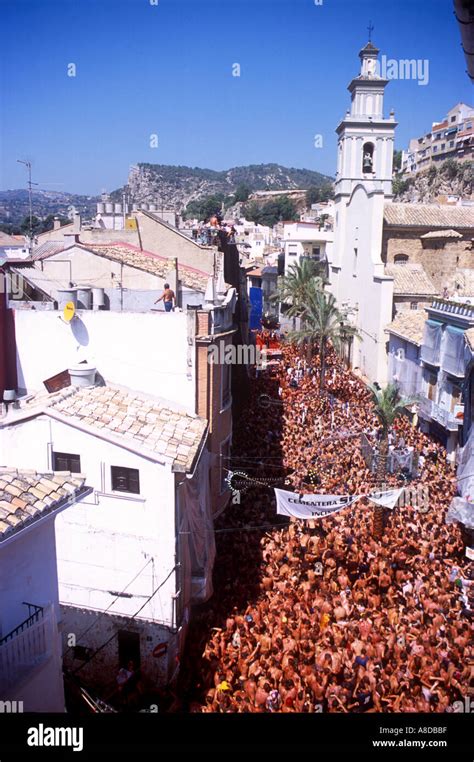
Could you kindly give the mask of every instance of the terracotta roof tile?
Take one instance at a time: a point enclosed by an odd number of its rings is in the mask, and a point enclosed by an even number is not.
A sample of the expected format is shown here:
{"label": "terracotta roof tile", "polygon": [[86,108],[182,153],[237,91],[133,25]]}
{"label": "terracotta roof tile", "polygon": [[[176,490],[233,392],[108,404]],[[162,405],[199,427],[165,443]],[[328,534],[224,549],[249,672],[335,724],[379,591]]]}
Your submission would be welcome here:
{"label": "terracotta roof tile", "polygon": [[[106,244],[86,243],[62,244],[59,249],[57,242],[47,242],[36,249],[33,255],[34,260],[42,260],[74,246],[119,263],[133,267],[164,279],[169,275],[170,271],[175,266],[172,259],[139,248],[124,242]],[[178,262],[178,276],[184,286],[200,291],[205,291],[209,275],[197,268],[183,265]]]}
{"label": "terracotta roof tile", "polygon": [[434,228],[438,227],[451,229],[456,228],[465,228],[474,227],[474,206],[454,206],[430,204],[386,203],[384,207],[384,221],[386,225],[401,226],[427,227]]}
{"label": "terracotta roof tile", "polygon": [[403,264],[387,264],[385,267],[385,274],[394,277],[394,295],[434,296],[438,294],[438,290],[428,275],[423,268],[421,264],[415,263],[407,263]]}
{"label": "terracotta roof tile", "polygon": [[392,323],[387,326],[386,331],[394,334],[418,346],[422,344],[424,328],[427,317],[427,313],[424,309],[414,310],[406,309],[399,312]]}
{"label": "terracotta roof tile", "polygon": [[[131,443],[149,453],[154,453],[159,461],[164,454],[173,461],[177,460],[177,455],[185,456],[186,467],[191,468],[207,427],[206,420],[179,409],[175,409],[171,403],[113,387],[89,387],[87,388],[74,388],[73,395],[67,387],[67,394],[53,394],[45,397],[43,393],[33,398],[24,405],[25,410],[38,406],[38,400],[47,415],[49,411],[89,427],[109,433],[118,442]],[[61,478],[57,475],[48,477],[46,481],[58,484]]]}
{"label": "terracotta roof tile", "polygon": [[75,495],[78,499],[84,491],[85,479],[83,475],[66,472],[62,474],[44,474],[29,470],[0,469],[0,541],[20,530],[34,519],[59,507],[62,501],[68,497]]}

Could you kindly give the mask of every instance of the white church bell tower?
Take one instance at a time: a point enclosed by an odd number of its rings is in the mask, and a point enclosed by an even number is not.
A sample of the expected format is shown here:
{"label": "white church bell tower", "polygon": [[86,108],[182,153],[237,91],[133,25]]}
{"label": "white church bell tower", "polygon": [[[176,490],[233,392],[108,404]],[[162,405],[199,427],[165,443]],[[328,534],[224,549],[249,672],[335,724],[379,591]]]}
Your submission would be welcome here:
{"label": "white church bell tower", "polygon": [[341,307],[347,307],[362,337],[354,342],[352,366],[357,367],[372,381],[384,382],[387,376],[386,337],[383,329],[392,321],[393,279],[386,275],[381,257],[384,207],[392,198],[392,173],[395,123],[393,110],[388,118],[384,118],[384,92],[388,81],[379,75],[378,50],[370,40],[360,51],[360,73],[350,82],[348,89],[351,95],[351,106],[337,128],[338,142],[338,154],[335,187],[335,229],[333,261],[330,268],[330,288]]}
{"label": "white church bell tower", "polygon": [[384,119],[383,112],[384,89],[389,81],[378,76],[378,49],[369,41],[359,54],[361,61],[360,74],[350,82],[348,89],[351,94],[351,107],[337,128],[338,140],[338,162],[336,180],[336,194],[350,195],[357,182],[363,182],[369,191],[380,191],[387,197],[391,197],[392,193],[391,187],[395,122],[392,111],[388,119]]}

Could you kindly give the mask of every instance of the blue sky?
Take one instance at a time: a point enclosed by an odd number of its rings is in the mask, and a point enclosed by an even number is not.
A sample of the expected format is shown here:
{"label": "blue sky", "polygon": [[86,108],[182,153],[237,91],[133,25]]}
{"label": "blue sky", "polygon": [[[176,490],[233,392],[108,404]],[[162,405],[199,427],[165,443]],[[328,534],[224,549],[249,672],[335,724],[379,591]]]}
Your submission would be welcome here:
{"label": "blue sky", "polygon": [[[15,159],[28,158],[33,162],[33,179],[46,189],[92,194],[114,189],[126,181],[130,165],[142,161],[223,169],[238,165],[277,162],[287,166],[304,167],[334,175],[336,155],[336,127],[349,105],[348,82],[359,72],[358,50],[367,42],[369,20],[374,25],[373,40],[385,56],[396,59],[429,59],[429,84],[421,87],[416,81],[392,80],[386,88],[385,113],[393,106],[398,123],[395,145],[403,148],[410,137],[419,135],[458,101],[473,101],[452,0],[323,0],[320,6],[313,0],[157,0],[86,0],[0,0],[2,22],[0,128],[0,188],[25,187],[26,171]],[[240,63],[241,77],[232,77],[232,64]],[[323,148],[314,148],[314,135],[322,135]],[[158,148],[149,147],[152,134],[158,134]],[[69,63],[76,65],[76,77],[67,76]]]}

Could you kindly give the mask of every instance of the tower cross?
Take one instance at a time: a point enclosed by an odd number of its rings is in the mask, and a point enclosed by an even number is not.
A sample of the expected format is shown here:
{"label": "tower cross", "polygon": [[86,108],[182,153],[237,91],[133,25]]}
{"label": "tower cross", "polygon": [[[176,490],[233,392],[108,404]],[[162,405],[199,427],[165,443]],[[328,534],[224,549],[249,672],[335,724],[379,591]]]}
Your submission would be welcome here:
{"label": "tower cross", "polygon": [[366,28],[368,28],[369,36],[369,43],[371,40],[371,36],[373,29],[374,31],[374,26],[373,26],[371,21],[369,21],[369,26]]}

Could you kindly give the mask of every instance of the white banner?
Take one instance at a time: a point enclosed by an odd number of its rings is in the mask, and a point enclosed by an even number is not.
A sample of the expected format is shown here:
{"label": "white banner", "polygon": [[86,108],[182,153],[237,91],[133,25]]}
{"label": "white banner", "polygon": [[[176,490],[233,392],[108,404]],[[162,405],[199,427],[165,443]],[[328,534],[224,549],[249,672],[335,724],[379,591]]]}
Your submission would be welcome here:
{"label": "white banner", "polygon": [[275,488],[277,507],[277,514],[303,519],[309,519],[322,518],[338,512],[348,507],[363,497],[367,497],[374,503],[388,508],[393,509],[403,492],[403,488],[381,492],[375,492],[369,495],[353,495],[301,494]]}
{"label": "white banner", "polygon": [[381,492],[374,492],[367,496],[371,502],[381,506],[393,509],[398,501],[401,495],[405,488],[398,489]]}
{"label": "white banner", "polygon": [[282,515],[290,516],[303,519],[311,519],[324,517],[338,512],[360,499],[359,495],[354,496],[348,495],[306,494],[302,495],[292,492],[275,488],[275,492],[277,504],[277,514]]}

